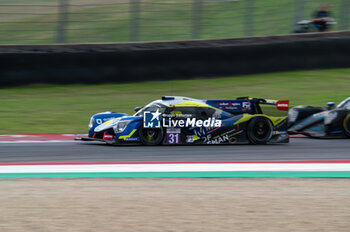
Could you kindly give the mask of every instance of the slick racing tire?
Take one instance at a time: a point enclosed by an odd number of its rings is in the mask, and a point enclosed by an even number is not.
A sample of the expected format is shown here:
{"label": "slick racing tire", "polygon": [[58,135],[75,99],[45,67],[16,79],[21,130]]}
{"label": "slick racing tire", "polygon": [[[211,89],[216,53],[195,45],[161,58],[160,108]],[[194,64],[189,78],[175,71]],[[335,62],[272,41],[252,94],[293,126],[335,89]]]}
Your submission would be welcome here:
{"label": "slick racing tire", "polygon": [[273,129],[273,128],[272,124],[270,120],[264,117],[256,117],[251,120],[250,121],[248,125],[247,132],[248,140],[253,144],[266,144],[270,139],[272,135]]}
{"label": "slick racing tire", "polygon": [[350,114],[347,114],[345,118],[343,123],[344,131],[345,135],[349,138],[350,138]]}
{"label": "slick racing tire", "polygon": [[164,132],[163,128],[141,128],[140,133],[140,139],[143,145],[159,145],[162,141],[164,136]]}

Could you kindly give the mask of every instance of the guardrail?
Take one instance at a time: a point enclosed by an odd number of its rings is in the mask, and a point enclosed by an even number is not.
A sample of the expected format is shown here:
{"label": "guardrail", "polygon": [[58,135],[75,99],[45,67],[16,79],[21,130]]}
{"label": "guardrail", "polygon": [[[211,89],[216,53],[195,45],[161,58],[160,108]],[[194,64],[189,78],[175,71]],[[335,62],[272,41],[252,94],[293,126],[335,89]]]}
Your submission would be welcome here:
{"label": "guardrail", "polygon": [[83,44],[0,46],[0,87],[24,85],[37,83],[60,84],[83,83],[131,82],[140,81],[182,79],[204,77],[231,76],[236,75],[308,69],[337,68],[350,67],[350,32],[336,32],[281,36],[261,37],[253,37],[234,39],[208,40],[201,40],[166,42],[99,44]]}
{"label": "guardrail", "polygon": [[[117,42],[169,40],[203,39],[220,38],[229,38],[247,36],[261,36],[293,33],[296,28],[296,22],[303,19],[311,19],[314,13],[319,7],[320,1],[310,0],[285,0],[281,1],[271,0],[180,0],[173,1],[167,0],[160,1],[154,0],[37,0],[0,0],[0,44],[32,44],[55,43]],[[339,23],[330,28],[330,30],[350,30],[350,0],[333,0],[328,2],[332,5],[330,9],[331,15]]]}

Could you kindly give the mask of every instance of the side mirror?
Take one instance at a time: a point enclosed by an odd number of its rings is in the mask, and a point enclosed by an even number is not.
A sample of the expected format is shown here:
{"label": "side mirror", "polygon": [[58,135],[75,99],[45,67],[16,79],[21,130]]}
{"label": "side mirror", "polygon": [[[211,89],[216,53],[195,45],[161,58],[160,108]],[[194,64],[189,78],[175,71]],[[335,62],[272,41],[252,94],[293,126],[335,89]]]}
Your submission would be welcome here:
{"label": "side mirror", "polygon": [[143,108],[141,107],[135,107],[134,110],[136,112],[140,110],[141,109]]}
{"label": "side mirror", "polygon": [[334,109],[335,103],[334,102],[327,102],[328,109],[331,110],[333,107]]}

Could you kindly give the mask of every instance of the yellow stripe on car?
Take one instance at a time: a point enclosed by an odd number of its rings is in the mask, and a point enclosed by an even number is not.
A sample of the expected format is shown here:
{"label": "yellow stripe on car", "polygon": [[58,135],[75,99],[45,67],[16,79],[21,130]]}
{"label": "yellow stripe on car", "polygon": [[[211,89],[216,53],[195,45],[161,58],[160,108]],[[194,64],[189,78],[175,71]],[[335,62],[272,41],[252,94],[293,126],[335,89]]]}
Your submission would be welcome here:
{"label": "yellow stripe on car", "polygon": [[138,129],[135,129],[128,135],[119,136],[119,140],[120,139],[126,140],[126,138],[130,138],[136,131]]}
{"label": "yellow stripe on car", "polygon": [[257,114],[253,115],[247,114],[243,114],[243,117],[234,123],[234,125],[240,124],[241,123],[246,122],[255,117],[261,116],[264,117],[268,118],[273,124],[275,126],[282,122],[283,120],[287,118],[288,117],[274,117],[262,114]]}
{"label": "yellow stripe on car", "polygon": [[104,125],[107,125],[113,121],[113,119],[110,120],[105,122]]}
{"label": "yellow stripe on car", "polygon": [[243,114],[242,118],[235,122],[234,125],[235,125],[248,121],[255,116],[248,114]]}
{"label": "yellow stripe on car", "polygon": [[215,108],[207,104],[203,103],[190,101],[185,101],[187,102],[183,102],[170,106],[173,107],[200,107]]}

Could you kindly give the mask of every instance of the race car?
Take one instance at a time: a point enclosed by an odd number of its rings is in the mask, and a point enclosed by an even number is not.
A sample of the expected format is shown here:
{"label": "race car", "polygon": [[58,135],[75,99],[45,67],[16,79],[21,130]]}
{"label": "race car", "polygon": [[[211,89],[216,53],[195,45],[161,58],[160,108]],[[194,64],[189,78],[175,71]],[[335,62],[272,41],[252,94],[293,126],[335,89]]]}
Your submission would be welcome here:
{"label": "race car", "polygon": [[202,100],[185,97],[175,96],[166,96],[154,101],[143,107],[136,107],[134,116],[121,113],[109,112],[98,113],[92,116],[89,125],[89,135],[81,140],[101,141],[110,144],[132,144],[155,145],[166,144],[170,145],[183,144],[248,144],[289,143],[289,137],[287,131],[287,116],[282,117],[280,116],[274,117],[263,114],[260,104],[275,105],[277,109],[287,113],[289,105],[289,101],[278,101],[244,97],[239,98],[232,100]]}
{"label": "race car", "polygon": [[298,106],[294,107],[289,111],[288,116],[288,132],[291,134],[303,134],[311,137],[322,138],[350,138],[350,97],[343,101],[334,109],[335,103],[333,102],[329,102],[327,107]]}

